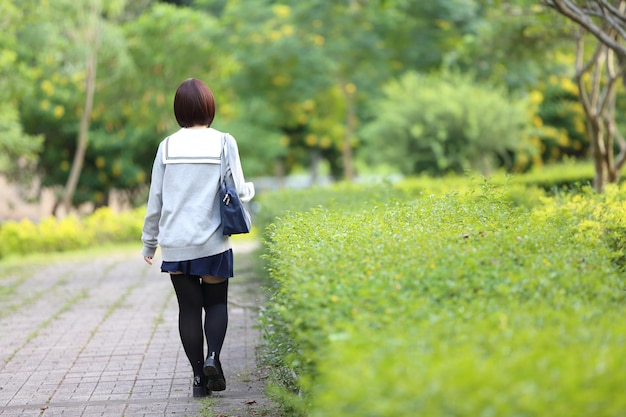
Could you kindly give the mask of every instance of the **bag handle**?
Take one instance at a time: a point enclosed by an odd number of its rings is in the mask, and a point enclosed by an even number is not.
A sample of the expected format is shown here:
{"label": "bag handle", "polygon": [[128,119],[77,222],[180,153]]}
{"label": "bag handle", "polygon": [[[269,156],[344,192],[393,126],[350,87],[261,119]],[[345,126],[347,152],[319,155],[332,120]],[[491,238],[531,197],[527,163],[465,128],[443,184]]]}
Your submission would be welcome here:
{"label": "bag handle", "polygon": [[227,160],[228,160],[226,156],[227,151],[226,144],[226,133],[222,133],[221,138],[222,149],[221,156],[221,162],[220,185],[223,186],[225,185],[226,177],[225,179],[226,173],[226,168]]}

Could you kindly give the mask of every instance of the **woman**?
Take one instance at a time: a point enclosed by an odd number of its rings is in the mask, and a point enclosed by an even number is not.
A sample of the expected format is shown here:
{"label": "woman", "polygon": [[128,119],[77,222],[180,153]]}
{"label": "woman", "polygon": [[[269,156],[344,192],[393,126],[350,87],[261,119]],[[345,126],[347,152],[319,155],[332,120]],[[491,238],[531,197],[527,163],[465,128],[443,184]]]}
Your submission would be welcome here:
{"label": "woman", "polygon": [[[215,116],[215,99],[209,87],[200,80],[189,78],[179,86],[174,97],[174,114],[181,129],[160,142],[154,161],[147,210],[142,233],[143,248],[142,253],[146,262],[151,265],[158,245],[161,247],[162,258],[161,271],[169,274],[178,300],[179,310],[179,331],[183,347],[193,370],[193,396],[200,397],[226,388],[226,382],[219,359],[228,324],[227,301],[228,281],[233,275],[233,254],[229,237],[223,235],[220,217],[219,187],[222,169],[220,161],[224,152],[226,182],[235,188],[243,202],[249,201],[255,194],[253,183],[245,183],[236,141],[233,137],[210,127]],[[205,357],[204,350],[204,337],[209,345]],[[201,319],[203,308],[205,313],[204,326]]]}

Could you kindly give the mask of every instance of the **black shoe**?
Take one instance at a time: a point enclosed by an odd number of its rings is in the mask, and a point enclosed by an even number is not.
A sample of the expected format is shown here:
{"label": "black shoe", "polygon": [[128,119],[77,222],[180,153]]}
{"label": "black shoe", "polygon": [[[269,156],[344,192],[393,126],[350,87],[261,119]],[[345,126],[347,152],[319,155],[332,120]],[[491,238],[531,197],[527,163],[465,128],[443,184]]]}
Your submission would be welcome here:
{"label": "black shoe", "polygon": [[208,386],[206,382],[206,379],[201,377],[202,376],[196,376],[194,377],[193,388],[193,397],[204,397],[211,393],[209,392],[211,391],[207,392],[207,390]]}
{"label": "black shoe", "polygon": [[219,359],[215,359],[212,355],[204,362],[203,372],[208,377],[207,384],[207,390],[212,391],[224,391],[226,388],[226,383],[225,379]]}

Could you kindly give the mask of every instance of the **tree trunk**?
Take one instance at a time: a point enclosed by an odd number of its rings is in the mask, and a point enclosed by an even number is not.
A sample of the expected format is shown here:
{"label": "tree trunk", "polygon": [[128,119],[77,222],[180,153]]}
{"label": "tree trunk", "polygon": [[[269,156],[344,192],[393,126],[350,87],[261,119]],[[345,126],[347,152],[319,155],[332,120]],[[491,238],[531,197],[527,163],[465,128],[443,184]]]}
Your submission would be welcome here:
{"label": "tree trunk", "polygon": [[[580,99],[587,121],[587,131],[590,142],[590,150],[594,165],[594,172],[593,187],[598,192],[602,192],[606,184],[616,182],[619,177],[619,170],[624,162],[622,154],[626,152],[626,143],[620,137],[615,124],[615,101],[617,82],[623,73],[623,67],[616,68],[614,52],[604,45],[599,43],[592,57],[585,62],[584,45],[585,31],[581,30],[579,36],[576,55],[576,80],[578,85]],[[619,161],[615,161],[613,148],[617,137],[620,141],[621,152]],[[585,75],[590,75],[589,80],[585,80]]]}
{"label": "tree trunk", "polygon": [[91,115],[93,107],[93,101],[96,79],[97,52],[94,49],[90,54],[87,65],[86,82],[86,96],[83,111],[80,122],[77,143],[77,148],[74,157],[71,169],[63,194],[63,205],[66,214],[70,212],[73,198],[81,173],[88,144],[88,134]]}
{"label": "tree trunk", "polygon": [[62,203],[66,215],[70,212],[72,205],[74,195],[81,173],[88,144],[88,137],[90,122],[93,106],[95,89],[99,39],[99,31],[98,24],[100,9],[100,5],[99,1],[95,1],[92,5],[90,12],[89,20],[95,24],[88,28],[87,37],[87,47],[89,51],[86,64],[86,75],[85,86],[86,94],[78,132],[77,147],[70,172],[63,192]]}
{"label": "tree trunk", "polygon": [[317,149],[312,149],[310,152],[311,159],[310,166],[310,186],[314,186],[318,184],[319,180],[319,168],[321,160],[321,152]]}
{"label": "tree trunk", "polygon": [[[543,0],[545,4],[577,24],[580,28],[577,41],[576,56],[576,79],[578,84],[580,100],[587,120],[587,130],[591,146],[591,155],[593,159],[595,171],[593,185],[596,191],[602,192],[606,184],[618,181],[620,170],[626,160],[626,141],[619,133],[615,119],[615,103],[617,84],[620,80],[626,84],[626,46],[623,42],[626,38],[626,21],[623,16],[626,9],[626,0],[615,1],[599,0],[592,2],[574,2],[567,0]],[[584,40],[588,33],[595,42],[595,50],[591,56],[585,53]],[[614,154],[616,140],[620,150],[616,158]]]}
{"label": "tree trunk", "polygon": [[352,182],[354,179],[355,175],[353,163],[353,154],[352,141],[356,127],[356,113],[354,99],[354,91],[348,91],[348,85],[342,82],[341,89],[343,93],[346,105],[346,126],[342,149],[342,157],[344,172],[344,176],[347,181]]}
{"label": "tree trunk", "polygon": [[594,164],[594,172],[593,187],[598,192],[602,192],[607,181],[607,169],[605,157],[604,158],[602,147],[603,149],[602,128],[598,120],[588,116],[588,133],[590,140],[590,148],[591,154]]}
{"label": "tree trunk", "polygon": [[274,169],[274,174],[277,181],[277,188],[281,189],[285,187],[286,185],[286,176],[285,161],[281,158],[280,158],[275,162]]}

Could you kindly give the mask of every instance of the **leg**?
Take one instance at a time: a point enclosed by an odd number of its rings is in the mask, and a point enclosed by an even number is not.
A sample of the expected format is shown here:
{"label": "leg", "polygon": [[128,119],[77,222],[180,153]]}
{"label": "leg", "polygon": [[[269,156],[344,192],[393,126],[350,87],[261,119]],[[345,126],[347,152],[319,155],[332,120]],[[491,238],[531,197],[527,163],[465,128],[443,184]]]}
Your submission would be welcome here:
{"label": "leg", "polygon": [[[187,357],[192,367],[194,375],[194,396],[201,396],[201,391],[204,386],[203,365],[204,354],[203,350],[204,341],[202,323],[202,313],[203,303],[201,285],[199,278],[195,276],[179,274],[171,274],[171,280],[175,290],[178,301],[179,309],[179,332],[182,344]],[[196,389],[196,382],[198,382],[200,388]],[[199,382],[195,380],[199,378]]]}
{"label": "leg", "polygon": [[216,282],[215,276],[212,280],[208,280],[204,276],[202,286],[202,290],[205,313],[205,322],[204,326],[208,347],[207,359],[204,364],[204,372],[209,378],[210,390],[220,391],[225,389],[225,380],[219,359],[220,354],[226,334],[228,322],[227,302],[228,286],[228,280],[219,278],[217,283],[208,283],[207,281]]}

